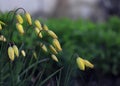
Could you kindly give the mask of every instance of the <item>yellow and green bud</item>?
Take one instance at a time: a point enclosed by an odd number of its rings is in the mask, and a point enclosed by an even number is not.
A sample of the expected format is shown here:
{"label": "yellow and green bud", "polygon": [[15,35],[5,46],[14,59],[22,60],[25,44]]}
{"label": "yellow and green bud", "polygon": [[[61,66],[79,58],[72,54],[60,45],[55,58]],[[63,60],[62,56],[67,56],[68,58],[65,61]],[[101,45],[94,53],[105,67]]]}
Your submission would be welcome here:
{"label": "yellow and green bud", "polygon": [[23,50],[21,50],[21,53],[24,58],[26,55],[25,51]]}
{"label": "yellow and green bud", "polygon": [[14,61],[14,57],[15,59],[14,54],[14,49],[10,46],[8,49],[8,55],[11,61]]}
{"label": "yellow and green bud", "polygon": [[13,45],[13,49],[16,56],[19,57],[19,51],[17,46],[15,45]]}
{"label": "yellow and green bud", "polygon": [[41,24],[39,20],[35,20],[35,22],[34,22],[36,27],[40,29],[38,30],[42,30]]}
{"label": "yellow and green bud", "polygon": [[43,37],[42,34],[38,28],[36,26],[35,30],[36,34],[41,38]]}
{"label": "yellow and green bud", "polygon": [[85,66],[84,61],[82,58],[78,57],[76,58],[76,62],[77,64],[79,69],[84,71],[85,70]]}
{"label": "yellow and green bud", "polygon": [[43,36],[41,32],[39,32],[38,35],[41,39]]}
{"label": "yellow and green bud", "polygon": [[38,29],[36,26],[35,31],[38,36],[39,31],[40,32],[39,28]]}
{"label": "yellow and green bud", "polygon": [[45,44],[41,43],[40,42],[40,46],[44,52],[48,52],[48,50]]}
{"label": "yellow and green bud", "polygon": [[58,40],[57,39],[53,39],[53,45],[57,50],[58,51],[62,51],[61,45],[60,44]]}
{"label": "yellow and green bud", "polygon": [[94,65],[87,60],[84,60],[84,62],[85,66],[90,68],[94,68]]}
{"label": "yellow and green bud", "polygon": [[47,25],[44,24],[43,27],[43,29],[47,31],[48,30],[49,30],[47,26]]}
{"label": "yellow and green bud", "polygon": [[52,38],[57,39],[58,38],[56,34],[52,31],[51,30],[47,30],[47,32]]}
{"label": "yellow and green bud", "polygon": [[32,22],[31,17],[29,13],[27,13],[26,14],[25,13],[26,19],[30,26],[31,24],[32,26]]}
{"label": "yellow and green bud", "polygon": [[17,21],[21,24],[23,24],[23,19],[20,14],[17,14],[16,17]]}
{"label": "yellow and green bud", "polygon": [[21,34],[24,34],[24,30],[22,25],[18,23],[16,23],[16,27]]}
{"label": "yellow and green bud", "polygon": [[49,47],[51,52],[54,54],[58,54],[58,53],[55,48],[51,45]]}
{"label": "yellow and green bud", "polygon": [[2,30],[2,25],[0,23],[0,30]]}
{"label": "yellow and green bud", "polygon": [[2,35],[0,35],[0,41],[6,42],[6,38]]}
{"label": "yellow and green bud", "polygon": [[52,53],[51,57],[54,61],[58,62],[58,58],[53,54]]}

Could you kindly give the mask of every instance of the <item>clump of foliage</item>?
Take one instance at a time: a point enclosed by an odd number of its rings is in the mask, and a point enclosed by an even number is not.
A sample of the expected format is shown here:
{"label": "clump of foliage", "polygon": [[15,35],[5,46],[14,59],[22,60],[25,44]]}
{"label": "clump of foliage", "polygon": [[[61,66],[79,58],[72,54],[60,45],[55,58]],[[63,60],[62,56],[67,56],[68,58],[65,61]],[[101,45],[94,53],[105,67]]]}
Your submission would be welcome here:
{"label": "clump of foliage", "polygon": [[[57,56],[62,50],[60,43],[59,43],[57,35],[44,24],[42,25],[39,20],[35,19],[37,20],[33,21],[30,14],[23,9],[21,8],[18,9],[14,11],[11,11],[4,16],[4,17],[0,19],[0,27],[1,25],[0,34],[0,64],[1,74],[0,72],[1,81],[0,79],[1,85],[7,86],[8,85],[19,85],[21,86],[27,84],[26,82],[28,81],[34,83],[38,84],[42,82],[40,81],[37,83],[35,81],[41,79],[42,73],[45,69],[47,65],[45,64],[41,65],[41,63],[43,63],[47,62],[51,59],[52,59],[57,62],[59,61],[57,57]],[[24,11],[23,14],[16,13],[21,9]],[[61,68],[62,67],[60,67],[59,72]],[[39,71],[36,73],[34,72]]]}
{"label": "clump of foliage", "polygon": [[[14,11],[10,11],[9,13],[3,14],[0,15],[0,63],[0,85],[9,86],[7,85],[16,86],[25,86],[36,85],[36,86],[40,85],[40,86],[44,84],[49,80],[55,75],[57,76],[55,82],[56,80],[57,85],[59,85],[61,81],[61,72],[67,69],[65,69],[67,65],[62,64],[62,60],[61,60],[64,56],[65,55],[57,36],[54,31],[50,30],[47,26],[46,24],[40,22],[38,19],[34,20],[32,19],[31,15],[22,8],[19,8]],[[71,55],[70,57],[73,58],[68,61],[72,63],[70,63],[69,68],[70,71],[74,69],[73,66],[73,62],[76,62],[79,69],[83,71],[87,68],[85,67],[92,68],[95,66],[87,60],[80,57],[78,56],[80,55],[76,54],[78,52],[71,52],[75,55]],[[66,86],[68,83],[70,75],[71,74],[67,71],[64,84]],[[22,14],[18,13],[19,10],[22,10],[23,12]]]}

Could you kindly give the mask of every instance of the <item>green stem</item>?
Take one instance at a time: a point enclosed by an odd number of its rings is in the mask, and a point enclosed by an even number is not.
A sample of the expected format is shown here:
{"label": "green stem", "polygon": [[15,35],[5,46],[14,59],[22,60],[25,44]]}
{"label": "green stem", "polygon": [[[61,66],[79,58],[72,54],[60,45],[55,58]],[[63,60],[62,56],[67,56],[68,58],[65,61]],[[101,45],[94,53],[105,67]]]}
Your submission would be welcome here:
{"label": "green stem", "polygon": [[12,62],[9,62],[10,71],[11,79],[11,86],[14,86],[14,77],[13,72],[14,70],[12,68]]}
{"label": "green stem", "polygon": [[60,86],[61,74],[62,71],[60,71],[59,78],[57,81],[57,86]]}
{"label": "green stem", "polygon": [[64,68],[62,66],[61,68],[57,70],[57,71],[53,73],[44,80],[43,80],[39,86],[41,86],[48,80],[56,74]]}
{"label": "green stem", "polygon": [[26,71],[25,69],[19,76],[20,77],[33,67],[38,64],[49,60],[48,58],[46,59],[44,59],[37,62],[33,64],[27,68],[26,67]]}

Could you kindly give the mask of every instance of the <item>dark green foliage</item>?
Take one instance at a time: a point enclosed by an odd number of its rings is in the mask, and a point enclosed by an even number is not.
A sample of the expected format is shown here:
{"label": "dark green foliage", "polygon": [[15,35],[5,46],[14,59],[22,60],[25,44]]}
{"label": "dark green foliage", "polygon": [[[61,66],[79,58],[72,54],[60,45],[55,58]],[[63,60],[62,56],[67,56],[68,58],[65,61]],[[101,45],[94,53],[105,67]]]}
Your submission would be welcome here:
{"label": "dark green foliage", "polygon": [[[0,41],[0,86],[9,86],[7,85],[14,86],[37,86],[41,84],[47,84],[46,82],[50,79],[60,71],[64,68],[60,67],[56,67],[53,71],[52,65],[53,61],[52,58],[51,60],[49,54],[47,53],[42,52],[42,50],[39,44],[41,41],[41,43],[44,42],[50,38],[46,36],[45,38],[47,39],[43,40],[45,39],[40,39],[35,33],[34,28],[35,28],[34,24],[31,26],[27,24],[25,19],[23,15],[23,17],[24,21],[23,26],[25,32],[24,36],[23,34],[21,35],[17,29],[15,25],[16,25],[16,23],[15,14],[13,18],[12,19],[12,15],[15,13],[13,11],[8,17],[8,13],[4,14],[0,14],[0,21],[4,22],[7,25],[3,25],[3,29],[1,30],[0,31],[0,35],[4,35],[7,40],[6,42]],[[7,45],[10,44],[12,45],[14,42],[16,46],[17,45],[19,51],[19,55],[18,59],[15,55],[15,60],[13,61],[10,60],[8,56],[8,47],[11,47]],[[21,50],[25,50],[26,54],[26,56],[24,57],[22,56],[21,51]],[[36,52],[36,59],[33,53],[34,52]],[[50,44],[48,40],[47,42],[49,44]]]}
{"label": "dark green foliage", "polygon": [[120,59],[120,19],[117,17],[112,17],[107,21],[103,23],[99,24],[94,23],[90,21],[84,21],[80,19],[76,21],[75,21],[68,19],[51,19],[46,22],[50,29],[51,29],[56,32],[56,33],[61,41],[63,49],[63,50],[65,53],[65,58],[67,61],[74,51],[76,51],[81,57],[86,58],[92,61],[95,65],[95,69],[96,69],[104,73],[111,73],[116,75],[116,74],[120,73],[120,67],[119,69],[120,61],[119,63]]}

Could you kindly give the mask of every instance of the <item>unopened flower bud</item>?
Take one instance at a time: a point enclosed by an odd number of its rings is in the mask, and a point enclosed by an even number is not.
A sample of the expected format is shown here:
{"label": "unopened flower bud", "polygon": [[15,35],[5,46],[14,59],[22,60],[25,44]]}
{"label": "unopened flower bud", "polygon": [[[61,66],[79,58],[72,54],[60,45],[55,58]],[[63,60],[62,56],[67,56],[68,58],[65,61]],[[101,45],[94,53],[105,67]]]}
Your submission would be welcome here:
{"label": "unopened flower bud", "polygon": [[18,23],[17,22],[16,27],[21,34],[24,34],[24,30],[22,25]]}
{"label": "unopened flower bud", "polygon": [[39,32],[38,35],[41,39],[43,36],[41,32]]}
{"label": "unopened flower bud", "polygon": [[85,66],[90,68],[94,68],[94,65],[87,60],[84,60],[84,62]]}
{"label": "unopened flower bud", "polygon": [[43,29],[47,31],[48,29],[47,25],[43,24]]}
{"label": "unopened flower bud", "polygon": [[54,61],[58,62],[58,58],[53,54],[52,53],[51,57]]}
{"label": "unopened flower bud", "polygon": [[59,51],[63,51],[62,50],[61,46],[58,40],[57,39],[53,39],[53,44],[55,48]]}
{"label": "unopened flower bud", "polygon": [[79,69],[84,71],[85,70],[85,66],[84,61],[82,58],[78,57],[76,58],[76,62],[77,64]]}
{"label": "unopened flower bud", "polygon": [[24,50],[21,50],[22,55],[23,55],[25,58],[26,54]]}
{"label": "unopened flower bud", "polygon": [[45,44],[40,43],[40,46],[44,52],[48,52],[48,50],[46,46],[45,45]]}
{"label": "unopened flower bud", "polygon": [[36,26],[35,31],[38,36],[39,31],[40,32],[39,28],[38,29]]}
{"label": "unopened flower bud", "polygon": [[58,53],[55,48],[51,45],[49,47],[52,53],[57,54],[58,54]]}
{"label": "unopened flower bud", "polygon": [[19,55],[19,51],[17,46],[15,45],[13,45],[13,49],[16,56],[18,57]]}
{"label": "unopened flower bud", "polygon": [[57,36],[53,31],[49,30],[47,31],[50,36],[55,39],[59,38]]}
{"label": "unopened flower bud", "polygon": [[0,23],[0,30],[2,30],[2,25]]}
{"label": "unopened flower bud", "polygon": [[41,24],[39,20],[35,20],[35,25],[38,29],[39,27],[39,30],[42,30]]}
{"label": "unopened flower bud", "polygon": [[25,15],[28,23],[30,24],[28,25],[32,25],[32,22],[31,17],[29,13],[26,13]]}
{"label": "unopened flower bud", "polygon": [[14,51],[12,47],[10,46],[8,49],[8,55],[11,61],[14,61]]}
{"label": "unopened flower bud", "polygon": [[6,38],[2,35],[0,35],[0,41],[6,42]]}
{"label": "unopened flower bud", "polygon": [[17,14],[16,17],[17,21],[21,24],[23,23],[23,17],[22,19],[21,15]]}

